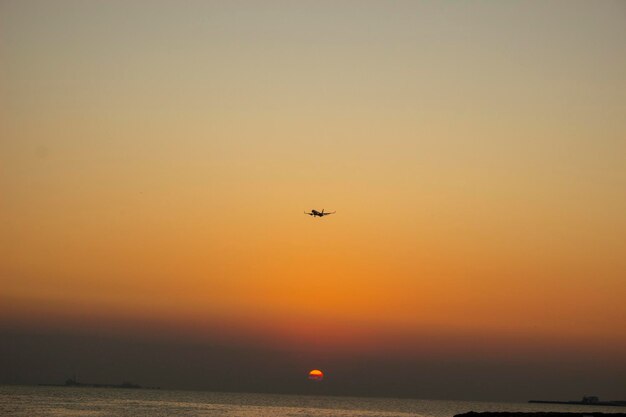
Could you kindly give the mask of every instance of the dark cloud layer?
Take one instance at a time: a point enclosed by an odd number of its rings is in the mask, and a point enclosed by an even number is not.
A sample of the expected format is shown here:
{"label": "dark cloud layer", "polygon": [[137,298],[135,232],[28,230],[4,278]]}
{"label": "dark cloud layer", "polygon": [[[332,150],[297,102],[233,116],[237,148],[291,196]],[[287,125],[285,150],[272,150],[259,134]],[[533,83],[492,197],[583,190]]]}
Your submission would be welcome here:
{"label": "dark cloud layer", "polygon": [[[369,396],[388,396],[445,399],[524,400],[532,398],[575,399],[586,394],[594,394],[609,399],[622,398],[626,372],[626,366],[613,363],[607,358],[584,358],[559,361],[535,359],[531,360],[475,358],[459,354],[457,358],[441,359],[426,359],[406,354],[401,357],[359,354],[339,356],[317,355],[313,352],[277,351],[260,348],[219,346],[186,340],[158,341],[137,338],[46,332],[5,330],[0,331],[0,383],[60,383],[75,373],[80,381],[98,383],[120,383],[128,380],[142,385],[176,389]],[[321,383],[311,382],[305,377],[311,368],[324,369],[327,378]]]}

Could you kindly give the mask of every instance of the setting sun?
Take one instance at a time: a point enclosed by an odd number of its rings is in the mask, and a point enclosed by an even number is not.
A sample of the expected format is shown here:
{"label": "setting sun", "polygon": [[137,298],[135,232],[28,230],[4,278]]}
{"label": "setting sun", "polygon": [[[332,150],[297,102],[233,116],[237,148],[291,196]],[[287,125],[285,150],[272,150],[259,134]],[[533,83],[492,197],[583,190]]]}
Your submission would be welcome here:
{"label": "setting sun", "polygon": [[318,381],[319,381],[323,380],[324,376],[323,372],[320,370],[314,369],[309,372],[308,377],[309,380]]}

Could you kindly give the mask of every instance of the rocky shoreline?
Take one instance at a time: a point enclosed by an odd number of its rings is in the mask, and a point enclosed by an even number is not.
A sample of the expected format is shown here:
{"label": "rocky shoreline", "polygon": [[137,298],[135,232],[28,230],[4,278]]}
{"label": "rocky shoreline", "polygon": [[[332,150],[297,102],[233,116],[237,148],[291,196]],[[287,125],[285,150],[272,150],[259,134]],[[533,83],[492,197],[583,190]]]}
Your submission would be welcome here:
{"label": "rocky shoreline", "polygon": [[455,417],[626,417],[626,413],[614,413],[592,412],[476,412],[473,411],[455,415]]}

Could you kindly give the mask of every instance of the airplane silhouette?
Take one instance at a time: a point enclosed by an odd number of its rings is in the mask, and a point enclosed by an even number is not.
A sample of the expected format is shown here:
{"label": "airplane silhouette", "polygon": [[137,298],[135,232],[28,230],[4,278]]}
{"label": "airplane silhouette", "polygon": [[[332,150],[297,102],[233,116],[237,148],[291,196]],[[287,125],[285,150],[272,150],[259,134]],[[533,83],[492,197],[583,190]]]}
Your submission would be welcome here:
{"label": "airplane silhouette", "polygon": [[324,212],[324,209],[320,212],[316,210],[312,209],[310,213],[305,212],[303,213],[315,217],[321,217],[332,214],[337,213],[335,212]]}

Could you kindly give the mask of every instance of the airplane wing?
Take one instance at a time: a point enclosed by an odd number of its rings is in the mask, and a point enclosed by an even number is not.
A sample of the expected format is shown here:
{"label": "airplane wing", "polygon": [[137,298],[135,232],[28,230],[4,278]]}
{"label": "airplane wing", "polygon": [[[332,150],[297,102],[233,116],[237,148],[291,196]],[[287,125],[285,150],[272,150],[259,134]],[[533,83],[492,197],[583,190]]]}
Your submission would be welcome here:
{"label": "airplane wing", "polygon": [[307,213],[306,211],[303,213],[311,216],[314,214],[312,213]]}
{"label": "airplane wing", "polygon": [[322,213],[325,215],[335,214],[337,212],[335,211],[333,212]]}

